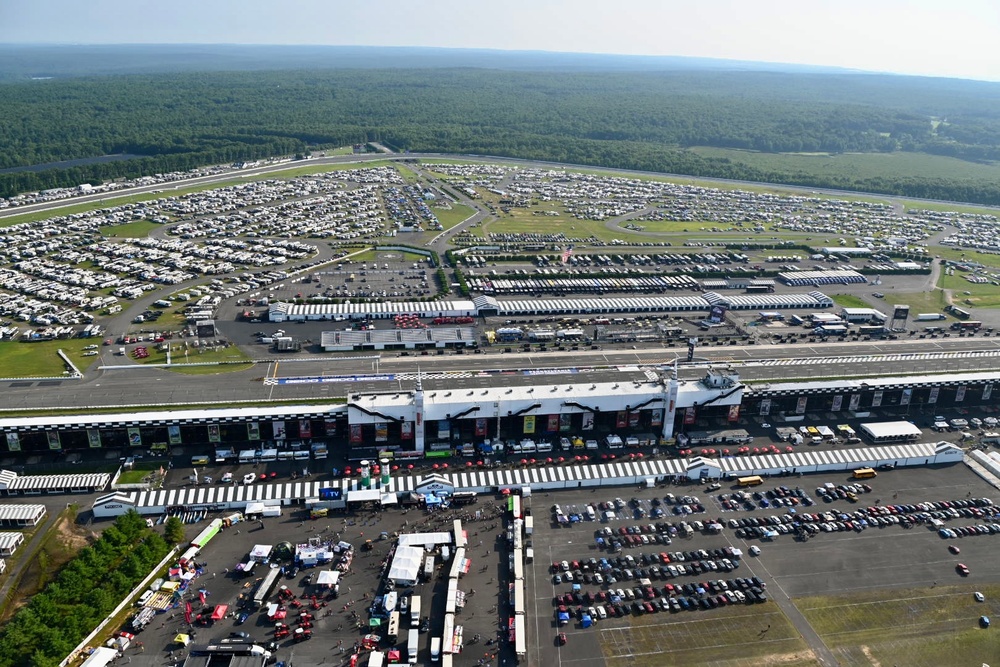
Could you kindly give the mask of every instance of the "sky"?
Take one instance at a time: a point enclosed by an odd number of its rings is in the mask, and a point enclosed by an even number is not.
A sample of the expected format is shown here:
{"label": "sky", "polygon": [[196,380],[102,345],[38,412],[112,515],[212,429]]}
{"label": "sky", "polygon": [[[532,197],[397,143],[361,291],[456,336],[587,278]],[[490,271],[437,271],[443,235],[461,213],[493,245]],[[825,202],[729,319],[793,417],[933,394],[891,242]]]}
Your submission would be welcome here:
{"label": "sky", "polygon": [[1000,50],[995,43],[1000,31],[1000,0],[646,0],[0,0],[0,43],[99,44],[144,43],[201,43],[414,46],[703,57],[838,67],[883,72],[1000,81]]}

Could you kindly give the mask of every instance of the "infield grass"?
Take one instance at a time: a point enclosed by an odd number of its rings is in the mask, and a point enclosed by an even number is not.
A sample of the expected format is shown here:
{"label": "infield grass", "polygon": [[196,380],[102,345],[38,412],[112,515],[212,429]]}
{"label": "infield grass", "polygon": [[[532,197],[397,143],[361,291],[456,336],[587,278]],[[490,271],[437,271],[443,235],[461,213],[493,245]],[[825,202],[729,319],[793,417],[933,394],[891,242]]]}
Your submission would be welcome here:
{"label": "infield grass", "polygon": [[773,665],[788,667],[802,667],[818,665],[812,653],[783,613],[772,603],[752,606],[737,605],[700,613],[658,614],[632,618],[628,627],[600,630],[600,644],[607,665],[623,664],[632,667],[759,667]]}
{"label": "infield grass", "polygon": [[868,591],[840,596],[800,598],[793,601],[835,654],[843,667],[870,667],[874,665],[905,665],[909,667],[939,667],[943,665],[976,665],[997,660],[998,652],[995,631],[979,629],[978,618],[982,615],[996,617],[1000,612],[1000,585],[982,585],[975,589],[985,593],[986,601],[980,604],[974,600],[972,586],[940,586],[909,590],[899,589]]}

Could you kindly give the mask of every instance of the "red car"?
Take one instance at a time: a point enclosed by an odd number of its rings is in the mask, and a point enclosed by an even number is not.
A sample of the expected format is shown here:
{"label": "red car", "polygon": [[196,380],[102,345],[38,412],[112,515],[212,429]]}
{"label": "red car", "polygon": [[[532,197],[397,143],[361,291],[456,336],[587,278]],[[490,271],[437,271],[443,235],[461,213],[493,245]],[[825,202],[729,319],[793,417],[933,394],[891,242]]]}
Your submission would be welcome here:
{"label": "red car", "polygon": [[567,642],[567,635],[564,633],[559,633],[557,637],[558,644],[561,646],[566,644]]}
{"label": "red car", "polygon": [[956,565],[956,571],[962,576],[969,576],[970,572],[969,568],[964,564],[960,563]]}
{"label": "red car", "polygon": [[958,546],[954,545],[949,545],[948,550],[953,554],[958,554],[960,553],[960,549]]}

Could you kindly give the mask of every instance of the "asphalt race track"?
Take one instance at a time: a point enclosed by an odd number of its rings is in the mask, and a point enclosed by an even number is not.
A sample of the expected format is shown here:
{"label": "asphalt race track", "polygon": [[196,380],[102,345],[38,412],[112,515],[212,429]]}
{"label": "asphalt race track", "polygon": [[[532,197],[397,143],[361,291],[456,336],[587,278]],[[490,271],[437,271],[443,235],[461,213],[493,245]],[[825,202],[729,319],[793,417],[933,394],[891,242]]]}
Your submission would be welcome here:
{"label": "asphalt race track", "polygon": [[[483,354],[409,356],[362,354],[317,356],[306,359],[273,356],[242,372],[195,376],[132,364],[87,373],[82,380],[6,380],[0,403],[1,409],[20,410],[67,407],[120,406],[336,398],[350,393],[412,389],[419,371],[427,389],[492,387],[510,377],[520,384],[572,383],[584,375],[588,380],[652,380],[655,369],[670,366],[685,350],[656,348],[514,354],[491,350]],[[732,366],[746,383],[799,379],[1000,370],[1000,340],[989,338],[952,339],[808,345],[779,345],[698,347],[695,364],[680,364],[680,379],[700,379],[709,366]]]}

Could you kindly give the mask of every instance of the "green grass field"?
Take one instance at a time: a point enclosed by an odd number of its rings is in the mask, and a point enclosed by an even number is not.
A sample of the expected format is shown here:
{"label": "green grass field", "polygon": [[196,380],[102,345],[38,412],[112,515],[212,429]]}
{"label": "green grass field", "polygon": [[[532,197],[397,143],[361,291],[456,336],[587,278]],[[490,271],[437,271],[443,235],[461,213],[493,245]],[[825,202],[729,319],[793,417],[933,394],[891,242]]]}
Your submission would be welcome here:
{"label": "green grass field", "polygon": [[[247,355],[235,345],[220,349],[187,348],[187,355],[183,344],[171,343],[172,354],[171,363],[170,371],[190,375],[204,375],[237,372],[249,369],[254,366]],[[152,345],[148,348],[150,355],[140,362],[144,364],[166,364],[166,352],[157,349]],[[202,366],[184,366],[184,364],[201,364],[210,363],[218,365]],[[231,363],[243,361],[247,363]]]}
{"label": "green grass field", "polygon": [[0,375],[7,377],[55,377],[62,376],[65,370],[65,365],[56,350],[62,349],[67,356],[80,370],[84,370],[94,359],[82,356],[82,348],[87,345],[100,344],[100,339],[68,339],[64,340],[29,343],[6,341],[0,342]]}
{"label": "green grass field", "polygon": [[114,226],[104,226],[100,227],[100,232],[105,236],[111,237],[132,238],[146,238],[155,229],[163,227],[161,224],[146,220],[140,220],[135,222]]}
{"label": "green grass field", "polygon": [[898,665],[910,667],[938,667],[944,665],[976,665],[997,660],[1000,655],[994,630],[979,629],[977,620],[981,614],[996,617],[1000,612],[1000,585],[983,585],[977,589],[985,594],[987,602],[979,603],[974,600],[970,586],[930,587],[911,590],[893,589],[827,597],[801,598],[794,601],[813,627],[835,653],[844,667],[864,667]]}
{"label": "green grass field", "polygon": [[1000,165],[974,163],[953,158],[920,153],[900,152],[893,153],[803,154],[784,154],[763,153],[741,150],[704,147],[693,147],[691,151],[705,157],[725,158],[737,163],[746,164],[762,170],[796,172],[827,176],[847,176],[861,178],[893,177],[898,178],[923,178],[936,179],[946,173],[950,179],[974,182],[995,182],[1000,176]]}
{"label": "green grass field", "polygon": [[939,286],[945,289],[953,290],[953,304],[960,306],[967,305],[973,307],[993,307],[1000,306],[1000,286],[989,283],[972,283],[965,279],[966,273],[957,270],[954,275],[949,276],[942,273],[939,282]]}
{"label": "green grass field", "polygon": [[[772,602],[763,607],[739,605],[721,608],[696,615],[684,614],[668,616],[661,614],[632,618],[628,627],[600,630],[600,642],[605,661],[611,665],[623,664],[632,667],[758,667],[773,665],[788,667],[811,667],[819,664],[804,642],[784,615]],[[765,635],[760,632],[769,626]]]}
{"label": "green grass field", "polygon": [[934,290],[929,292],[894,292],[887,294],[883,306],[878,308],[890,316],[891,312],[887,312],[893,304],[910,305],[911,318],[920,313],[943,313],[946,304],[945,293],[941,290]]}
{"label": "green grass field", "polygon": [[834,302],[839,306],[843,308],[868,308],[871,306],[866,301],[855,295],[839,294],[837,295],[830,295]]}
{"label": "green grass field", "polygon": [[454,204],[449,208],[433,206],[430,208],[441,224],[446,230],[451,228],[462,222],[474,214],[475,210],[468,206],[459,204]]}

